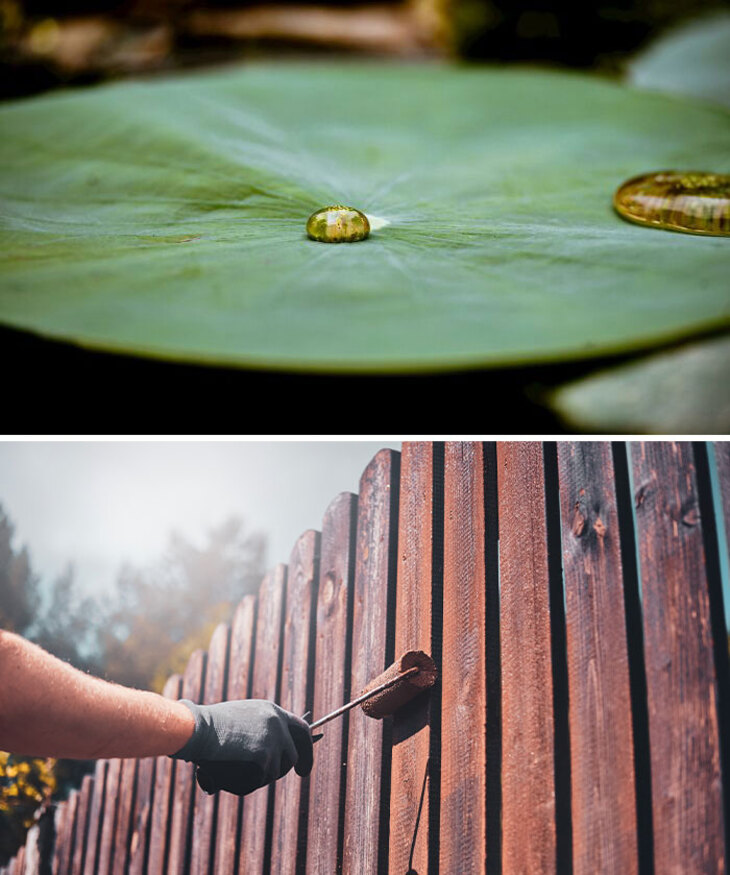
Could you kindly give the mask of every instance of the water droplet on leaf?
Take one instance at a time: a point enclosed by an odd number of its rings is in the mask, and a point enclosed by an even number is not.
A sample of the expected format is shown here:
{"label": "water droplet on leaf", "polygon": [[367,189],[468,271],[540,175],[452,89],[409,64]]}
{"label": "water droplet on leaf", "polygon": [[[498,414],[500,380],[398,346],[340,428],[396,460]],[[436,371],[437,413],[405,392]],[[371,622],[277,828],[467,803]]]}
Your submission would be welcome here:
{"label": "water droplet on leaf", "polygon": [[370,227],[368,219],[364,213],[352,207],[341,205],[331,205],[316,211],[309,217],[306,228],[308,236],[315,241],[330,243],[355,242],[365,239],[369,235]]}
{"label": "water droplet on leaf", "polygon": [[652,227],[698,234],[721,236],[730,236],[730,175],[702,172],[660,171],[637,176],[622,184],[615,193],[613,203],[617,212],[627,220]]}

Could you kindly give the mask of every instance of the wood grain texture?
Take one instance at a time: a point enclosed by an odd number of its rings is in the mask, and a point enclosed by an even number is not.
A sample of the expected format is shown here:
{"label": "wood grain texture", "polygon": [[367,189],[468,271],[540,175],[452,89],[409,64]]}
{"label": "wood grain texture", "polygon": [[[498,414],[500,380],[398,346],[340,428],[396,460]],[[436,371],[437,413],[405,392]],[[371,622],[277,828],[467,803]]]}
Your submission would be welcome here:
{"label": "wood grain texture", "polygon": [[104,807],[106,791],[106,780],[109,763],[107,760],[100,760],[96,762],[89,814],[89,826],[87,832],[86,852],[84,862],[83,875],[95,875],[99,871],[98,860],[98,855],[104,815]]}
{"label": "wood grain texture", "polygon": [[[359,489],[353,608],[351,695],[356,695],[374,678],[383,672],[393,660],[393,631],[388,614],[390,605],[394,605],[397,559],[397,520],[400,455],[391,450],[381,450],[370,463],[361,477]],[[359,708],[350,713],[343,851],[343,872],[347,875],[384,871],[387,866],[388,824],[383,822],[389,811],[390,731],[385,739],[383,721],[368,718]]]}
{"label": "wood grain texture", "polygon": [[[205,794],[195,781],[194,789],[191,858],[191,875],[206,875],[212,864],[218,804],[220,794]],[[226,700],[227,665],[230,635],[230,627],[222,622],[215,628],[210,641],[206,663],[203,704],[213,704]]]}
{"label": "wood grain texture", "polygon": [[110,875],[113,862],[114,846],[113,846],[119,797],[122,763],[121,759],[116,758],[109,761],[105,791],[104,812],[99,845],[99,851],[97,869],[98,875]]}
{"label": "wood grain texture", "polygon": [[[237,607],[232,624],[228,660],[226,698],[232,700],[244,699],[248,697],[250,666],[255,617],[255,596],[246,596]],[[222,791],[218,796],[218,807],[213,865],[213,871],[222,875],[234,875],[237,863],[237,839],[241,800],[235,795]]]}
{"label": "wood grain texture", "polygon": [[[168,872],[178,875],[188,875],[190,863],[190,841],[192,829],[192,819],[193,797],[195,785],[194,765],[177,759],[174,779]],[[191,654],[182,679],[182,698],[198,703],[204,694],[204,682],[206,654],[203,650],[196,650]]]}
{"label": "wood grain texture", "polygon": [[154,758],[149,757],[139,760],[137,774],[137,787],[134,808],[132,812],[128,869],[129,875],[143,875],[148,851],[148,844],[154,800],[153,798],[156,762]]}
{"label": "wood grain texture", "polygon": [[[147,866],[147,875],[163,875],[167,870],[167,862],[169,851],[169,832],[176,761],[166,756],[156,758],[153,797],[153,804],[151,817]],[[182,686],[182,677],[175,673],[167,681],[163,689],[163,696],[173,699],[180,698]]]}
{"label": "wood grain texture", "polygon": [[503,752],[502,793],[502,855],[504,872],[520,873],[539,872],[545,875],[556,871],[556,858],[553,693],[545,488],[542,447],[538,442],[500,442],[497,446],[499,506],[501,603],[500,611],[502,679]]}
{"label": "wood grain texture", "polygon": [[[70,875],[72,862],[78,804],[78,792],[73,790],[63,805],[63,811],[61,812],[58,833],[54,862],[54,875]],[[18,870],[19,857],[17,855],[15,862]]]}
{"label": "wood grain texture", "polygon": [[[292,552],[289,563],[283,649],[281,695],[280,705],[299,715],[311,710],[310,655],[319,564],[320,536],[318,532],[308,531],[299,538]],[[271,860],[271,871],[283,875],[304,871],[306,855],[306,837],[309,778],[302,779],[292,771],[276,783]]]}
{"label": "wood grain texture", "polygon": [[[357,497],[350,493],[341,493],[330,503],[323,517],[319,579],[316,614],[314,681],[312,713],[314,721],[349,701],[350,684],[348,675],[350,663],[348,632],[354,565],[351,556],[357,508]],[[340,719],[322,729],[324,737],[317,743],[314,753],[314,765],[310,781],[310,799],[317,802],[309,805],[307,860],[307,873],[333,873],[341,870],[340,829],[340,793],[344,779],[343,764],[347,758],[345,731],[347,727],[347,719]]]}
{"label": "wood grain texture", "polygon": [[60,875],[71,875],[75,846],[78,836],[78,821],[79,799],[80,795],[77,790],[72,790],[68,798],[67,803],[69,810],[67,816],[67,834],[60,866],[59,871]]}
{"label": "wood grain texture", "polygon": [[596,872],[629,875],[638,871],[638,855],[631,699],[619,527],[611,446],[606,442],[562,442],[558,444],[564,577],[565,581],[571,763],[573,859],[575,875],[591,875]]}
{"label": "wood grain texture", "polygon": [[88,838],[90,805],[94,781],[93,776],[87,774],[83,777],[79,795],[77,818],[76,835],[71,870],[76,875],[81,875],[84,870],[84,861]]}
{"label": "wood grain texture", "polygon": [[[422,650],[430,654],[432,649],[432,601],[433,491],[434,447],[429,442],[409,442],[402,446],[399,514],[395,644],[396,656],[410,650]],[[389,871],[393,875],[404,875],[411,866],[421,875],[429,872],[430,815],[428,791],[422,796],[429,761],[431,740],[431,697],[427,694],[418,697],[405,709],[393,717],[393,740],[391,778]]]}
{"label": "wood grain texture", "polygon": [[132,824],[132,817],[138,760],[134,759],[123,759],[121,769],[118,809],[113,844],[114,849],[112,864],[112,875],[125,875],[127,870]]}
{"label": "wood grain texture", "polygon": [[[283,613],[285,608],[287,569],[286,565],[280,564],[264,578],[259,590],[255,646],[251,682],[251,698],[276,701],[279,697],[280,656],[282,647]],[[243,875],[264,875],[268,813],[273,802],[274,784],[256,791],[245,798],[243,808],[239,871]]]}
{"label": "wood grain texture", "polygon": [[442,705],[440,870],[444,872],[468,872],[477,875],[486,872],[487,858],[486,833],[486,746],[487,742],[485,515],[483,447],[480,443],[449,442],[445,447],[444,582]]}
{"label": "wood grain texture", "polygon": [[655,869],[669,875],[723,872],[725,859],[716,685],[705,561],[694,462],[690,444],[678,442],[645,442],[631,446],[643,601],[645,656],[649,710]]}

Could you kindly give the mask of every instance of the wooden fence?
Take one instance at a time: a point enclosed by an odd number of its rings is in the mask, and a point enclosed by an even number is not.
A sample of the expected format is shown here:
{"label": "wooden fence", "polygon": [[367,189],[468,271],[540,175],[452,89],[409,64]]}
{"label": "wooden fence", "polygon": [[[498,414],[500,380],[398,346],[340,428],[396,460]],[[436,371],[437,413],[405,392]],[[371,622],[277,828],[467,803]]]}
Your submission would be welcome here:
{"label": "wooden fence", "polygon": [[[170,678],[164,695],[208,702],[241,697],[272,698],[300,715],[311,709],[315,719],[346,701],[406,649],[428,650],[440,667],[440,683],[391,719],[375,722],[358,710],[325,728],[310,779],[289,776],[243,799],[224,793],[207,797],[196,787],[191,766],[168,758],[99,761],[94,774],[56,810],[53,875],[336,873],[411,875],[494,873],[682,873],[723,873],[727,864],[730,727],[728,648],[722,589],[730,530],[730,444],[567,442],[407,443],[402,452],[380,451],[362,475],[359,496],[341,493],[326,509],[321,532],[308,531],[296,542],[287,566],[278,565],[211,638],[209,651],[192,653],[184,676]],[[38,872],[38,854],[25,849],[4,872]]]}

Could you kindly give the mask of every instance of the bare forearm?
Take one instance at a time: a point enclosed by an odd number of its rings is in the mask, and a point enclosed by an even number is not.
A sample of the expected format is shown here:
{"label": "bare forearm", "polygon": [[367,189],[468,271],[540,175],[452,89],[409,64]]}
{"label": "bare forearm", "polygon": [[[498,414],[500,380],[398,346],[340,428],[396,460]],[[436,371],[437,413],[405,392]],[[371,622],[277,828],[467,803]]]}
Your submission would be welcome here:
{"label": "bare forearm", "polygon": [[79,671],[18,636],[0,630],[0,750],[21,754],[75,758],[118,757],[139,757],[174,753],[182,747],[191,736],[195,721],[186,706],[153,693],[132,689],[109,683]]}

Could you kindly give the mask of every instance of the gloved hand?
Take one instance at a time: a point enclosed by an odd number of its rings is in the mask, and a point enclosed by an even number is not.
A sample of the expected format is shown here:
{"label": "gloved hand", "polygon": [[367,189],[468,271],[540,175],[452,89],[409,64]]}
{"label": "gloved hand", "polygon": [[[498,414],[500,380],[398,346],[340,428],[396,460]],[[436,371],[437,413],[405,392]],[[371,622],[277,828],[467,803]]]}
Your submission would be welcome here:
{"label": "gloved hand", "polygon": [[304,776],[310,773],[313,763],[313,746],[310,728],[306,721],[269,701],[256,699],[231,701],[205,706],[182,699],[195,718],[195,728],[190,739],[173,757],[197,764],[196,775],[198,783],[205,792],[212,793],[223,790],[239,795],[245,795],[282,777],[293,767],[298,775]]}

